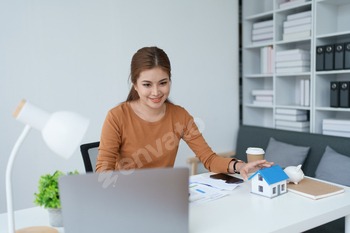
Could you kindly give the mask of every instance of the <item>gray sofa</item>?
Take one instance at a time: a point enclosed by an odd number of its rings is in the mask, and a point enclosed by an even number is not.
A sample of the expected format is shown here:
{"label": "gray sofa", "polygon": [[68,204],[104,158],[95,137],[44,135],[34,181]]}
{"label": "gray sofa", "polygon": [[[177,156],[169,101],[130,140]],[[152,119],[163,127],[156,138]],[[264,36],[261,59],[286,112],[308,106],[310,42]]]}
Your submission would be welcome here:
{"label": "gray sofa", "polygon": [[[310,148],[309,152],[302,166],[302,169],[306,176],[315,177],[315,172],[327,145],[339,153],[350,157],[350,138],[339,137],[317,134],[296,132],[259,127],[242,125],[240,127],[237,139],[236,154],[235,158],[242,160],[247,161],[247,157],[245,152],[248,147],[259,147],[266,150],[270,139],[272,137],[277,140],[282,142],[299,146],[309,146]],[[332,232],[332,233],[345,231],[344,218],[342,218],[308,231],[307,232],[313,233]]]}

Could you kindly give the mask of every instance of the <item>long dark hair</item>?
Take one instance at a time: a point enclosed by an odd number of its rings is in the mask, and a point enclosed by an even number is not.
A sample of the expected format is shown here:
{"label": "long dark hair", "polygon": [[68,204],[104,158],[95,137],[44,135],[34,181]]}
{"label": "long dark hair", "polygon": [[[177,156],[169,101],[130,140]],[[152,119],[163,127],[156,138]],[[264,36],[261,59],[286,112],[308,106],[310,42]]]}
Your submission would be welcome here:
{"label": "long dark hair", "polygon": [[[139,99],[140,98],[137,92],[134,87],[142,71],[154,68],[159,67],[165,71],[168,75],[171,82],[171,68],[170,61],[166,53],[161,49],[157,47],[145,47],[140,49],[133,55],[131,63],[130,76],[130,80],[133,85],[132,86],[126,101],[127,102]],[[170,102],[168,99],[164,102]]]}

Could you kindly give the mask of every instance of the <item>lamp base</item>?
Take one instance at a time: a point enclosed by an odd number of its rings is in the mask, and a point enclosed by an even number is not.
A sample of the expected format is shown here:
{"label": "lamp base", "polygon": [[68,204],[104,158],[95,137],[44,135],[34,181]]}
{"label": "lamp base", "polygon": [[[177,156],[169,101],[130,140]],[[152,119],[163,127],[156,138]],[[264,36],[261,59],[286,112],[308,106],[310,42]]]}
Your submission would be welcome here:
{"label": "lamp base", "polygon": [[15,233],[58,233],[58,232],[55,228],[44,226],[34,226],[36,227],[31,227],[20,229],[15,231]]}

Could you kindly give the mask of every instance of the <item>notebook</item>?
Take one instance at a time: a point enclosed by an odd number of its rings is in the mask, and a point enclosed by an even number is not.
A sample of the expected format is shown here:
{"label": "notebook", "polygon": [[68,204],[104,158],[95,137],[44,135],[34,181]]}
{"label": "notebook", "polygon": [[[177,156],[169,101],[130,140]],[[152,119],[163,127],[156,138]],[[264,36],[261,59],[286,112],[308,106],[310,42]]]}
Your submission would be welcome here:
{"label": "notebook", "polygon": [[344,189],[340,187],[323,182],[308,178],[303,178],[298,184],[290,183],[287,184],[288,191],[291,192],[310,198],[315,200],[331,196],[344,192]]}
{"label": "notebook", "polygon": [[154,233],[159,232],[175,233],[184,232],[188,232],[188,208],[189,202],[188,195],[189,173],[188,168],[164,168],[160,169],[142,169],[131,171],[99,173],[92,173],[81,175],[71,175],[59,177],[59,185],[62,213],[65,233],[73,233],[82,232],[86,233],[109,232],[127,232],[131,233],[150,232]]}

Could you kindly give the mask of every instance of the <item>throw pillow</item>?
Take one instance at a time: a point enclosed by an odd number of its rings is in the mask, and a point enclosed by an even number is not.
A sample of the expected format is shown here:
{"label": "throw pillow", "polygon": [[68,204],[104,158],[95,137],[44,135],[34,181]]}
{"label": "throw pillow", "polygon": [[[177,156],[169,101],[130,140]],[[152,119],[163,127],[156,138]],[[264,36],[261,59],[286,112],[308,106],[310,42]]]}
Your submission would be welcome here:
{"label": "throw pillow", "polygon": [[271,137],[268,145],[266,150],[264,159],[265,159],[269,162],[274,162],[275,165],[279,165],[284,169],[285,167],[292,166],[298,166],[299,164],[303,164],[306,158],[309,151],[310,147],[297,146],[278,141]]}
{"label": "throw pillow", "polygon": [[338,153],[328,146],[327,146],[319,164],[315,172],[316,178],[348,186],[350,186],[350,168],[349,170],[350,164],[350,157],[348,157],[344,155]]}

